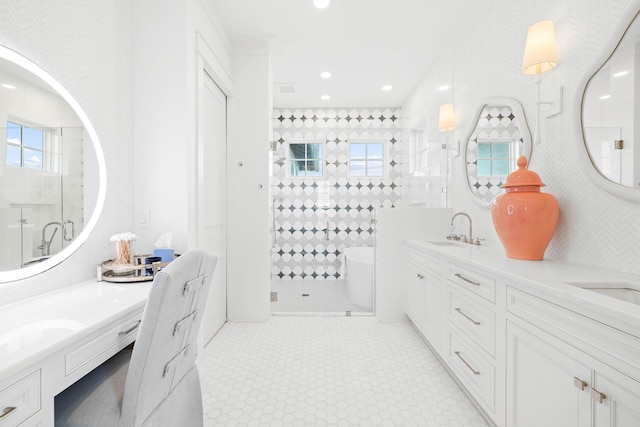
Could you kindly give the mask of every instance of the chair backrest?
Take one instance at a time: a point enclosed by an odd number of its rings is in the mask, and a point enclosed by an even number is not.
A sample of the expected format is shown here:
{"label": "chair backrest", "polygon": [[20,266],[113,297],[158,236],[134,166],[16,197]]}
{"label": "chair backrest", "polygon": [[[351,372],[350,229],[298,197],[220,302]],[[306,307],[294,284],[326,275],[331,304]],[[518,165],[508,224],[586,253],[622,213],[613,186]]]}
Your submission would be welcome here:
{"label": "chair backrest", "polygon": [[[121,426],[141,426],[169,396],[182,379],[190,373],[197,375],[195,360],[198,333],[212,277],[218,258],[201,250],[191,250],[176,259],[156,275],[146,304],[131,358],[125,386],[120,423]],[[198,382],[198,394],[197,398],[201,399]],[[184,396],[191,399],[195,396]]]}

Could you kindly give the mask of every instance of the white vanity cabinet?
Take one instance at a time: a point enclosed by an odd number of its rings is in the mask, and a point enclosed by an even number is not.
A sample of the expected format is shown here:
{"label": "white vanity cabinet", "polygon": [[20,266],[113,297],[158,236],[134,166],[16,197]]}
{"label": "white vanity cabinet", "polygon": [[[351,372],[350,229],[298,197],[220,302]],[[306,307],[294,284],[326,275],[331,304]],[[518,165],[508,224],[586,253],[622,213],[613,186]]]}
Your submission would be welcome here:
{"label": "white vanity cabinet", "polygon": [[[511,260],[481,248],[458,244],[437,244],[408,240],[407,244],[407,314],[447,367],[487,416],[498,426],[521,427],[640,427],[640,306],[570,285],[577,281],[632,281],[640,284],[640,278],[619,273],[551,261],[525,261]],[[434,298],[429,303],[439,302],[440,308],[428,306],[426,296],[432,277],[439,277],[440,299]],[[430,332],[428,326],[439,325],[441,335]],[[442,317],[439,323],[430,317],[439,312]],[[436,274],[425,265],[438,266]]]}
{"label": "white vanity cabinet", "polygon": [[0,427],[53,427],[55,396],[135,340],[151,282],[124,284],[91,281],[87,281],[3,307],[0,311]]}
{"label": "white vanity cabinet", "polygon": [[497,394],[503,395],[498,384],[499,375],[496,363],[496,288],[497,280],[494,276],[464,267],[457,263],[448,263],[448,277],[446,302],[448,350],[446,357],[449,366],[459,379],[468,389],[487,414],[494,418],[502,403]]}
{"label": "white vanity cabinet", "polygon": [[[537,426],[541,425],[611,427],[631,427],[640,426],[640,382],[633,378],[633,370],[640,362],[640,339],[546,300],[534,296],[515,288],[507,287],[507,309],[509,317],[507,325],[507,424],[511,426]],[[544,407],[546,411],[540,411],[536,407]]]}
{"label": "white vanity cabinet", "polygon": [[416,327],[437,351],[441,348],[443,336],[443,267],[441,262],[416,248],[408,248],[407,253],[406,276],[405,281],[407,285],[406,290],[406,313]]}
{"label": "white vanity cabinet", "polygon": [[41,407],[41,394],[40,390],[41,380],[41,374],[39,369],[32,373],[16,381],[0,391],[0,426],[19,425],[39,411]]}

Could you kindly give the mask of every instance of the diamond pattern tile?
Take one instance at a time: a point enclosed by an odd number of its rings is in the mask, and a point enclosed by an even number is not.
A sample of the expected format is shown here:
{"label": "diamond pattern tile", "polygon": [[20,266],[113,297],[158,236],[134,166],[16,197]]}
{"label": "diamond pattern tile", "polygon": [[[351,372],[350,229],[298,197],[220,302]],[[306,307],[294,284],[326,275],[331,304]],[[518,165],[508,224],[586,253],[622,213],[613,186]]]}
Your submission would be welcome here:
{"label": "diamond pattern tile", "polygon": [[[321,178],[293,178],[288,176],[286,162],[281,166],[274,164],[272,180],[272,192],[274,200],[276,243],[272,259],[272,278],[287,280],[334,280],[340,278],[340,255],[344,248],[354,246],[373,246],[372,213],[376,207],[394,207],[402,195],[400,145],[402,138],[400,122],[401,110],[387,109],[345,109],[313,110],[309,109],[273,110],[273,140],[278,142],[278,156],[285,157],[287,140],[300,138],[325,140],[325,175]],[[387,176],[383,178],[354,178],[348,176],[348,140],[381,139],[388,141],[386,163]],[[329,209],[316,208],[319,183],[327,182],[330,193]],[[329,254],[325,249],[330,246],[334,247]],[[310,253],[306,245],[318,253]]]}

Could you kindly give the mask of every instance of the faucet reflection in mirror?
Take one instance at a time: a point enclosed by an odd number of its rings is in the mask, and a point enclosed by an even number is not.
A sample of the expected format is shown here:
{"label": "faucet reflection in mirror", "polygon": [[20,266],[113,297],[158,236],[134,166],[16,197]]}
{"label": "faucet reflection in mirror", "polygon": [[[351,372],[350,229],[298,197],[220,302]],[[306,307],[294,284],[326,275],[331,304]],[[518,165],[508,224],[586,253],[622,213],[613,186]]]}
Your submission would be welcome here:
{"label": "faucet reflection in mirror", "polygon": [[540,132],[540,105],[549,105],[555,108],[546,118],[549,118],[562,112],[562,98],[563,88],[560,87],[558,99],[553,101],[541,101],[541,82],[540,75],[555,68],[558,63],[554,24],[551,20],[545,20],[532,25],[528,30],[522,68],[522,72],[527,75],[532,75],[536,76],[537,95],[536,104],[536,125],[534,135],[534,143],[538,145],[541,141]]}

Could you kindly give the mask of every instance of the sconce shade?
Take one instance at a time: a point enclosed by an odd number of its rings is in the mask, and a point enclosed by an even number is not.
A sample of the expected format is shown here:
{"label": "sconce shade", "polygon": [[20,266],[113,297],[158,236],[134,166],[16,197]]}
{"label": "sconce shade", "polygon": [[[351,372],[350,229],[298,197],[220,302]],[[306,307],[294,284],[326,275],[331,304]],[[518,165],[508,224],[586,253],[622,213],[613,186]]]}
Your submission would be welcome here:
{"label": "sconce shade", "polygon": [[536,23],[529,28],[526,41],[522,70],[525,75],[538,75],[551,70],[556,66],[558,62],[556,46],[554,25],[553,21],[547,20]]}
{"label": "sconce shade", "polygon": [[440,131],[447,132],[456,129],[456,121],[454,108],[452,103],[448,103],[440,105],[439,120],[439,127]]}

